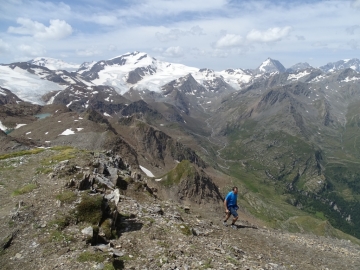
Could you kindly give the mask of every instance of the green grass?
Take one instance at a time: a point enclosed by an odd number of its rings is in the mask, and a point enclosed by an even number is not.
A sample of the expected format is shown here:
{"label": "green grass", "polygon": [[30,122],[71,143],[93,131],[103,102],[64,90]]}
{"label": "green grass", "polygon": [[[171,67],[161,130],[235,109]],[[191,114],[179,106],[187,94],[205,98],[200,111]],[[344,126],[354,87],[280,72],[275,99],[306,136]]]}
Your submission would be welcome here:
{"label": "green grass", "polygon": [[51,240],[54,242],[71,242],[75,241],[75,238],[73,236],[66,234],[61,231],[57,230],[52,230],[50,234]]}
{"label": "green grass", "polygon": [[64,191],[60,193],[61,194],[56,195],[56,199],[60,200],[63,203],[70,203],[74,202],[77,198],[77,195],[72,191]]}
{"label": "green grass", "polygon": [[358,244],[360,243],[360,240],[355,238],[340,231],[331,226],[331,225],[327,220],[323,220],[317,219],[313,217],[303,215],[305,216],[299,216],[293,217],[283,223],[283,226],[291,232],[298,233],[296,232],[309,233],[313,233],[320,236],[335,237],[335,238],[344,239],[350,240]]}
{"label": "green grass", "polygon": [[10,158],[18,157],[27,155],[31,155],[40,153],[44,151],[46,149],[40,148],[36,148],[34,149],[21,151],[9,153],[1,155],[0,156],[0,160],[2,160]]}
{"label": "green grass", "polygon": [[112,263],[109,263],[105,264],[104,269],[105,270],[119,270],[124,269],[125,265],[124,267],[124,262],[122,260],[118,259],[114,259]]}
{"label": "green grass", "polygon": [[37,185],[32,183],[30,183],[12,192],[12,196],[16,196],[32,192],[33,190],[37,188]]}
{"label": "green grass", "polygon": [[55,147],[51,147],[51,150],[61,151],[64,150],[74,149],[74,147],[70,146],[53,146]]}
{"label": "green grass", "polygon": [[52,172],[53,170],[52,168],[41,166],[43,167],[40,167],[36,168],[36,174],[44,174],[46,175]]}
{"label": "green grass", "polygon": [[191,163],[187,160],[183,160],[172,170],[166,175],[162,177],[163,179],[160,183],[168,187],[174,185],[179,184],[182,179],[189,177],[193,177],[195,174],[195,169]]}
{"label": "green grass", "polygon": [[73,218],[69,215],[59,215],[61,216],[57,216],[56,219],[52,220],[49,224],[51,226],[55,226],[57,230],[61,231],[62,230],[69,226]]}
{"label": "green grass", "polygon": [[177,226],[179,230],[180,230],[182,234],[189,236],[192,235],[192,232],[189,226],[185,224],[178,224]]}
{"label": "green grass", "polygon": [[100,263],[105,261],[107,257],[106,254],[102,253],[96,252],[85,251],[80,254],[77,259],[78,262],[95,262]]}
{"label": "green grass", "polygon": [[315,214],[316,217],[322,220],[326,220],[326,218],[323,212],[318,212],[318,210]]}
{"label": "green grass", "polygon": [[41,163],[44,166],[49,166],[60,162],[65,160],[69,160],[74,158],[78,156],[82,151],[76,149],[71,147],[56,147],[51,149],[57,151],[57,153],[49,157],[42,160]]}

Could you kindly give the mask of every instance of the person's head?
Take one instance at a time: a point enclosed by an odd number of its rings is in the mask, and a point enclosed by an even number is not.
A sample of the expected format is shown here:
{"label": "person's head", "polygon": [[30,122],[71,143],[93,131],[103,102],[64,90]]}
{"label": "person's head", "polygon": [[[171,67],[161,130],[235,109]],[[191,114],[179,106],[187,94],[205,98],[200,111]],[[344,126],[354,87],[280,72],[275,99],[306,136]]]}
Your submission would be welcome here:
{"label": "person's head", "polygon": [[234,194],[237,194],[238,192],[238,188],[237,187],[233,187],[232,190]]}

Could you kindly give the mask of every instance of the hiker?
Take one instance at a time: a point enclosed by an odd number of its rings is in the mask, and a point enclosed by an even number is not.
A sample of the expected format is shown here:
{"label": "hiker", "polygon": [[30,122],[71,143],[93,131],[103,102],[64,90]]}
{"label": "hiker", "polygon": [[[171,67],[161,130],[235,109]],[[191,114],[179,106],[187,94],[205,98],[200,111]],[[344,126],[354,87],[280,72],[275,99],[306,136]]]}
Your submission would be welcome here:
{"label": "hiker", "polygon": [[225,221],[224,219],[223,223],[226,227],[227,223],[227,221],[230,217],[232,214],[234,218],[233,219],[231,225],[232,228],[236,229],[237,227],[235,224],[235,223],[238,218],[238,214],[236,211],[238,210],[237,201],[237,197],[238,189],[237,187],[233,187],[232,191],[229,192],[226,197],[224,201],[224,205],[226,214]]}

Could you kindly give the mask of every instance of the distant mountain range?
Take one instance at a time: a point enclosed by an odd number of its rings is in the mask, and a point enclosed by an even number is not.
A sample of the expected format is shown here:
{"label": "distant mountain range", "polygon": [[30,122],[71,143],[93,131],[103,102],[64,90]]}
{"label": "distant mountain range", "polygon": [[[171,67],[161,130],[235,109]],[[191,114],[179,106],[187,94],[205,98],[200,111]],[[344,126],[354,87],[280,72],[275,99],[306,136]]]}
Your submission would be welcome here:
{"label": "distant mountain range", "polygon": [[21,98],[28,101],[43,104],[42,96],[50,92],[63,90],[71,85],[84,86],[90,87],[103,85],[114,88],[117,93],[123,94],[132,89],[142,91],[146,90],[161,93],[164,86],[173,81],[190,74],[194,80],[208,90],[213,91],[220,87],[237,90],[243,89],[261,78],[265,78],[275,73],[288,73],[291,80],[302,77],[296,73],[305,70],[317,70],[324,73],[350,68],[356,71],[360,70],[359,59],[343,60],[325,65],[317,69],[312,67],[307,63],[299,63],[287,69],[278,61],[270,58],[266,59],[256,70],[228,69],[221,71],[215,71],[210,69],[190,67],[184,65],[165,62],[156,59],[143,52],[132,52],[111,59],[77,65],[51,58],[39,57],[27,62],[20,62],[9,64],[1,64],[0,69],[1,86],[10,90]]}

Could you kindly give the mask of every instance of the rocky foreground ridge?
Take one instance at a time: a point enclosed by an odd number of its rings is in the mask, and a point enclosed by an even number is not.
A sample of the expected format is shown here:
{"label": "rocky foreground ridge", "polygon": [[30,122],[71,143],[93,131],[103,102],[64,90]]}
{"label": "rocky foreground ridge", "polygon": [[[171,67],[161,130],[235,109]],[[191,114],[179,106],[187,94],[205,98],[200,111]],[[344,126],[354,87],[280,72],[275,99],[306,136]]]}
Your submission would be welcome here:
{"label": "rocky foreground ridge", "polygon": [[[68,147],[55,147],[51,149],[34,149],[0,156],[0,194],[2,205],[0,212],[0,233],[1,237],[0,260],[3,269],[360,269],[360,246],[353,241],[303,234],[294,234],[268,228],[243,210],[240,211],[240,219],[236,230],[222,225],[221,193],[197,166],[189,172],[173,178],[168,175],[165,183],[148,177],[119,154],[112,152],[104,152],[96,153]],[[187,185],[193,187],[192,191],[185,194],[176,186]],[[198,174],[197,181],[189,184],[189,173]],[[179,167],[185,167],[182,161],[173,171],[174,175],[180,171]],[[170,182],[175,178],[177,182]]]}

